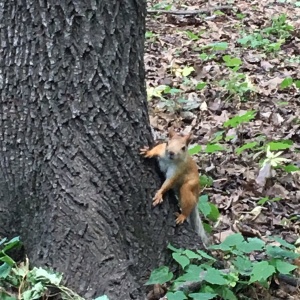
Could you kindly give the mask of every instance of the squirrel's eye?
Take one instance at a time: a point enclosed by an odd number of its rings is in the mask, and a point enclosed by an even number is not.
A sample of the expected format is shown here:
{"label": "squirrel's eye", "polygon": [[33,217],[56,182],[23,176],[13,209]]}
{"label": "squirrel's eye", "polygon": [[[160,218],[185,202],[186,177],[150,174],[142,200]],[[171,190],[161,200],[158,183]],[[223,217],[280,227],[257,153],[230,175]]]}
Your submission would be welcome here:
{"label": "squirrel's eye", "polygon": [[183,151],[187,150],[186,149],[186,146],[184,146],[180,149]]}

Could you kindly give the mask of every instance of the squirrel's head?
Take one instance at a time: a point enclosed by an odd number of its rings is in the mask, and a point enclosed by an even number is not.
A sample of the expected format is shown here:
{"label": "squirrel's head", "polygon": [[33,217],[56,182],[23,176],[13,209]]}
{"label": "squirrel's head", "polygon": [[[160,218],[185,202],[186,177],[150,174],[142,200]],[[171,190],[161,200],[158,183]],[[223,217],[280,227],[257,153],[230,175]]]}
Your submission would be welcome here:
{"label": "squirrel's head", "polygon": [[176,133],[173,129],[169,129],[169,139],[167,143],[166,150],[166,154],[169,159],[174,161],[179,160],[183,160],[186,158],[188,151],[188,146],[191,140],[192,134],[185,135],[181,133]]}

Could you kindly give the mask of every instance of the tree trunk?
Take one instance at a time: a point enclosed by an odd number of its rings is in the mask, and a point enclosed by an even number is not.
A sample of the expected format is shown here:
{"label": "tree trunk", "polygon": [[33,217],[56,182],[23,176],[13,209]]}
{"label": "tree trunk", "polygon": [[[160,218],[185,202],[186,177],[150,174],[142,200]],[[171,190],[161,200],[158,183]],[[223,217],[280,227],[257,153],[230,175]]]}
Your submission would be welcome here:
{"label": "tree trunk", "polygon": [[182,241],[189,234],[183,229],[175,230],[173,213],[176,205],[166,202],[159,208],[151,209],[151,198],[160,183],[156,170],[152,164],[139,157],[138,150],[140,146],[151,143],[145,91],[143,56],[146,2],[141,0],[68,0],[35,0],[0,0],[0,91],[1,95],[0,118],[0,235],[11,237],[19,234],[24,243],[32,264],[51,267],[65,274],[66,283],[87,299],[106,294],[112,299],[141,299],[144,294],[143,285],[151,270],[170,259],[165,246],[175,237]]}

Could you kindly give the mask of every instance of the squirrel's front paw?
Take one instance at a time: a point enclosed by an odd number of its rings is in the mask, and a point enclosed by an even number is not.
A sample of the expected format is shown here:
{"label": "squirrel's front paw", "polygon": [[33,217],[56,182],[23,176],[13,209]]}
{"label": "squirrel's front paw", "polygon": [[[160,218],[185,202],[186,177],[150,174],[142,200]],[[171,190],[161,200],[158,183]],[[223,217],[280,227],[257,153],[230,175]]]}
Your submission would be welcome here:
{"label": "squirrel's front paw", "polygon": [[182,215],[184,214],[175,213],[176,217],[177,217],[176,220],[176,224],[178,224],[178,225],[183,223],[186,219],[186,216]]}
{"label": "squirrel's front paw", "polygon": [[146,146],[140,149],[140,155],[144,156],[145,157],[150,157],[149,152],[149,148],[150,147]]}
{"label": "squirrel's front paw", "polygon": [[154,197],[153,200],[153,206],[155,206],[163,202],[163,195],[159,192],[157,192]]}

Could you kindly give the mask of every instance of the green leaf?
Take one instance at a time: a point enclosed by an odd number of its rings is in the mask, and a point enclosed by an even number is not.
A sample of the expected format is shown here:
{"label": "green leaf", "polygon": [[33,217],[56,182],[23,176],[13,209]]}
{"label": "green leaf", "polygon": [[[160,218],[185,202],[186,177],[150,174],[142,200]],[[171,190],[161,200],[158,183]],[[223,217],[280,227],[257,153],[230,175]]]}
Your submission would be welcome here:
{"label": "green leaf", "polygon": [[37,279],[46,283],[50,283],[54,285],[59,285],[62,279],[62,274],[60,273],[55,273],[55,272],[51,270],[47,270],[40,267],[38,268],[34,267],[29,273],[29,277],[31,276],[32,278]]}
{"label": "green leaf", "polygon": [[[185,273],[181,276],[176,279],[176,281],[181,282],[179,283],[186,282],[198,282],[199,280],[199,276],[200,272],[198,273],[192,272],[189,272]],[[197,266],[200,270],[201,269],[201,272],[203,272],[203,269],[199,267]]]}
{"label": "green leaf", "polygon": [[219,144],[207,144],[206,147],[205,152],[208,153],[213,153],[219,151],[224,151],[225,149]]}
{"label": "green leaf", "polygon": [[252,149],[257,145],[259,144],[256,142],[250,142],[248,143],[247,143],[240,147],[235,150],[235,151],[238,155],[241,154],[244,150],[251,149]]}
{"label": "green leaf", "polygon": [[234,293],[227,287],[223,286],[225,287],[218,288],[217,291],[219,295],[222,299],[227,300],[238,300]]}
{"label": "green leaf", "polygon": [[0,241],[0,246],[5,243],[5,241],[8,239],[6,237],[4,238]]}
{"label": "green leaf", "polygon": [[254,251],[259,251],[263,249],[265,245],[265,242],[262,240],[258,238],[249,238],[248,237],[247,242],[243,242],[240,244],[239,244],[237,248],[241,251],[245,253],[250,253]]}
{"label": "green leaf", "polygon": [[285,78],[282,82],[281,81],[280,88],[281,88],[283,89],[289,87],[293,84],[293,79],[290,77]]}
{"label": "green leaf", "polygon": [[275,265],[275,266],[279,273],[284,274],[291,274],[289,273],[297,268],[298,267],[280,259],[277,259]]}
{"label": "green leaf", "polygon": [[256,111],[252,110],[254,111],[248,111],[244,114],[239,116],[239,115],[232,118],[225,122],[224,122],[223,126],[226,127],[236,127],[243,123],[248,122],[254,118],[256,114]]}
{"label": "green leaf", "polygon": [[181,300],[188,299],[182,291],[177,291],[175,292],[168,292],[166,295],[168,300]]}
{"label": "green leaf", "polygon": [[21,244],[20,241],[19,237],[14,237],[16,238],[13,238],[9,241],[5,243],[5,247],[1,250],[4,252],[13,248],[15,248]]}
{"label": "green leaf", "polygon": [[258,262],[253,264],[253,267],[251,275],[249,282],[251,283],[265,281],[276,272],[275,268],[266,261],[261,261],[263,262]]}
{"label": "green leaf", "polygon": [[[13,266],[15,265],[15,261],[10,257],[7,255],[3,255],[5,256],[0,257],[0,261],[7,263],[9,266]],[[1,254],[3,254],[2,252]]]}
{"label": "green leaf", "polygon": [[194,300],[209,300],[214,298],[218,295],[216,294],[208,293],[204,293],[198,292],[200,293],[191,293],[187,296],[191,297]]}
{"label": "green leaf", "polygon": [[208,270],[203,279],[208,282],[212,284],[223,285],[227,285],[227,281],[223,276],[223,275],[219,270],[212,268]]}
{"label": "green leaf", "polygon": [[239,233],[235,233],[237,234],[234,234],[227,236],[225,240],[221,243],[229,246],[235,246],[240,244],[245,241],[244,237]]}
{"label": "green leaf", "polygon": [[199,82],[198,84],[197,82],[196,89],[197,90],[201,90],[207,86],[208,85],[204,82]]}
{"label": "green leaf", "polygon": [[294,165],[285,165],[287,166],[283,166],[283,168],[286,172],[290,173],[291,172],[299,171],[300,169],[300,168]]}
{"label": "green leaf", "polygon": [[218,207],[214,204],[210,202],[209,203],[211,211],[210,212],[207,216],[208,219],[213,221],[216,222],[218,221],[220,214]]}
{"label": "green leaf", "polygon": [[204,175],[201,175],[200,178],[200,186],[203,187],[211,187],[213,185],[213,181],[212,177]]}
{"label": "green leaf", "polygon": [[269,201],[269,197],[265,197],[261,199],[256,203],[261,206],[262,206],[267,202]]}
{"label": "green leaf", "polygon": [[266,254],[274,258],[280,258],[284,259],[288,258],[291,259],[295,259],[299,257],[300,255],[296,253],[289,250],[286,250],[276,246],[272,246],[268,245],[267,247],[266,245]]}
{"label": "green leaf", "polygon": [[172,256],[174,260],[178,263],[179,263],[183,270],[187,265],[191,264],[190,263],[190,260],[185,256],[181,254],[177,253],[172,253]]}
{"label": "green leaf", "polygon": [[234,57],[234,58],[229,55],[225,55],[224,54],[223,59],[225,62],[226,66],[231,67],[233,67],[240,66],[242,63],[241,59]]}
{"label": "green leaf", "polygon": [[10,273],[12,268],[11,267],[9,264],[5,263],[1,265],[0,266],[0,278],[1,278],[5,279]]}
{"label": "green leaf", "polygon": [[95,299],[93,300],[109,300],[109,298],[105,295],[98,297]]}
{"label": "green leaf", "polygon": [[207,45],[213,49],[213,50],[218,51],[226,50],[228,47],[228,43],[226,42],[216,42],[218,43],[214,43]]}
{"label": "green leaf", "polygon": [[[300,80],[297,80],[293,83],[295,83],[296,88],[300,88]],[[300,2],[299,1],[299,3],[300,3]]]}
{"label": "green leaf", "polygon": [[271,142],[267,144],[267,148],[268,146],[270,147],[270,151],[274,151],[281,150],[289,149],[293,144],[293,141],[289,140],[280,140],[282,141]]}
{"label": "green leaf", "polygon": [[186,281],[199,281],[200,273],[204,272],[202,267],[198,265],[190,264],[185,270],[186,273],[180,278],[186,278]]}
{"label": "green leaf", "polygon": [[189,39],[194,40],[198,40],[199,38],[199,36],[190,31],[185,31],[186,34]]}
{"label": "green leaf", "polygon": [[182,248],[177,248],[173,246],[169,243],[167,246],[167,250],[168,249],[174,252],[181,253],[184,251]]}
{"label": "green leaf", "polygon": [[203,195],[199,197],[198,205],[198,209],[205,215],[203,216],[207,216],[211,211],[211,208],[208,202],[208,195]]}
{"label": "green leaf", "polygon": [[16,300],[18,299],[14,297],[7,294],[3,291],[0,291],[0,299],[3,300]]}
{"label": "green leaf", "polygon": [[293,250],[297,248],[293,245],[287,242],[278,236],[272,236],[272,239],[276,241],[282,245],[283,246],[287,248]]}
{"label": "green leaf", "polygon": [[198,254],[193,251],[186,249],[188,250],[186,250],[182,253],[184,254],[190,259],[202,259],[202,256]]}
{"label": "green leaf", "polygon": [[195,69],[192,67],[186,67],[188,66],[184,67],[182,71],[182,75],[185,77],[189,76]]}
{"label": "green leaf", "polygon": [[196,144],[192,145],[191,145],[188,150],[188,151],[190,155],[199,154],[197,153],[201,152],[202,149],[200,145]]}
{"label": "green leaf", "polygon": [[212,261],[213,261],[213,262],[217,260],[213,257],[209,255],[205,252],[203,250],[199,250],[199,248],[197,251],[202,257]]}
{"label": "green leaf", "polygon": [[169,268],[165,266],[162,266],[152,271],[149,280],[144,284],[146,285],[157,284],[161,284],[165,283],[169,281],[173,278],[173,273],[171,272],[169,272]]}
{"label": "green leaf", "polygon": [[233,260],[233,264],[234,264],[238,271],[241,275],[250,276],[252,269],[252,262],[246,257],[242,256],[237,256],[235,260]]}

